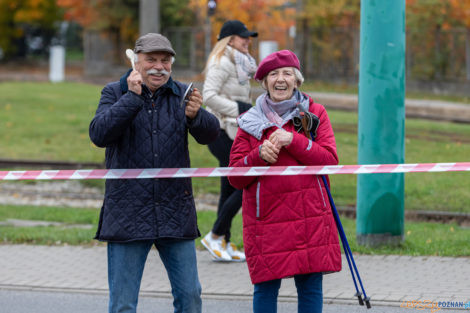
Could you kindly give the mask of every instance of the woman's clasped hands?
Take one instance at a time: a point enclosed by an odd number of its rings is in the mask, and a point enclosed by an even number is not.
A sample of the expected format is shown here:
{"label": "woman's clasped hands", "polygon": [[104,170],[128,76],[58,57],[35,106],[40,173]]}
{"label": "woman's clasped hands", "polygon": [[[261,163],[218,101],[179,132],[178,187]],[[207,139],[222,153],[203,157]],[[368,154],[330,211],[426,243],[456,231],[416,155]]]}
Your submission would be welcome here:
{"label": "woman's clasped hands", "polygon": [[272,133],[266,141],[265,139],[263,143],[260,147],[260,157],[268,163],[272,164],[277,162],[278,156],[280,151],[282,147],[289,145],[292,141],[293,137],[293,134],[283,129],[278,129]]}

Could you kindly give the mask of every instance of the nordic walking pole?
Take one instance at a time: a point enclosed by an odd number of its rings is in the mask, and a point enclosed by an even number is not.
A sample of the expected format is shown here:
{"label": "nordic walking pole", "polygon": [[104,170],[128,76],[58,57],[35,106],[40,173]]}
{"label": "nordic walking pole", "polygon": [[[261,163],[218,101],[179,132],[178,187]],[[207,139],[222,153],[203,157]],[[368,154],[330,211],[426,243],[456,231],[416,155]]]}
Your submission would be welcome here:
{"label": "nordic walking pole", "polygon": [[[327,181],[325,175],[321,175],[325,188],[327,192],[330,204],[337,227],[342,243],[345,254],[354,284],[355,286],[356,292],[355,296],[357,296],[360,305],[364,305],[364,301],[368,309],[371,308],[370,297],[367,297],[366,293],[364,288],[358,271],[348,242],[334,202],[333,198],[329,189]],[[307,137],[313,141],[315,141],[315,136],[313,132],[309,129],[307,119],[304,111],[301,120],[302,127]],[[356,280],[354,274],[356,274],[362,291],[362,293],[359,291]],[[319,124],[319,120],[317,116],[317,122],[315,128],[315,134]],[[364,298],[363,300],[361,296],[363,293]]]}
{"label": "nordic walking pole", "polygon": [[[367,297],[366,293],[364,288],[358,271],[355,262],[349,245],[337,211],[336,207],[327,183],[326,178],[323,174],[322,179],[326,188],[332,210],[337,226],[343,244],[343,248],[345,251],[346,256],[348,259],[348,253],[351,260],[351,262],[360,285],[362,292],[364,296],[364,301],[368,309],[372,308],[370,302],[370,297]],[[361,297],[357,287],[356,281],[353,276],[353,280],[356,286],[357,294],[360,304],[363,305]],[[351,274],[354,276],[351,268],[351,264],[349,264],[349,259],[348,262],[351,270]]]}
{"label": "nordic walking pole", "polygon": [[[344,248],[346,244],[345,241],[345,240],[341,234],[340,233],[340,238],[342,243],[343,249],[345,253],[346,260],[347,260],[350,271],[354,285],[356,290],[356,294],[355,295],[358,299],[358,301],[360,305],[364,305],[364,303],[362,297],[362,293],[359,291],[354,273],[351,263],[350,257],[348,251]],[[337,219],[336,221],[336,216],[334,216],[336,225],[338,224]]]}

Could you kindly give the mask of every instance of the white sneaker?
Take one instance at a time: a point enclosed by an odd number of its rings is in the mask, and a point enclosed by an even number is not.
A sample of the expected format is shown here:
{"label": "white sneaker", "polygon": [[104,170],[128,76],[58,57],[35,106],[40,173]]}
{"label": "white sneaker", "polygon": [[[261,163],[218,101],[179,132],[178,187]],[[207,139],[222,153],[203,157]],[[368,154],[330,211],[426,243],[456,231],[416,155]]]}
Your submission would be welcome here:
{"label": "white sneaker", "polygon": [[229,242],[227,246],[226,244],[226,250],[229,255],[230,255],[231,259],[231,261],[236,262],[244,262],[246,259],[246,257],[244,253],[240,251],[238,251],[236,246],[233,243]]}
{"label": "white sneaker", "polygon": [[224,246],[225,246],[225,242],[223,241],[223,237],[219,237],[218,239],[213,239],[212,236],[212,232],[209,232],[201,241],[202,245],[208,250],[213,257],[215,262],[216,261],[231,261],[232,257],[227,253],[227,251]]}

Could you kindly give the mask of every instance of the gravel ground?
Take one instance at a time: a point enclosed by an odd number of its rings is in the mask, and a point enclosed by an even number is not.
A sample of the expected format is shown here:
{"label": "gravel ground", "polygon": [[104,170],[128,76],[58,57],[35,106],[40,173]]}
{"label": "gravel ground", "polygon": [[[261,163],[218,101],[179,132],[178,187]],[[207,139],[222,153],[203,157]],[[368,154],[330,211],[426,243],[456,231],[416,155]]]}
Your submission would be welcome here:
{"label": "gravel ground", "polygon": [[[12,183],[0,182],[0,204],[28,205],[41,206],[76,207],[81,208],[100,208],[103,200],[103,192],[98,188],[93,188],[84,186],[77,181],[69,180],[70,181],[50,182],[38,182],[34,184]],[[211,194],[200,195],[195,199],[197,210],[216,210],[218,196]]]}

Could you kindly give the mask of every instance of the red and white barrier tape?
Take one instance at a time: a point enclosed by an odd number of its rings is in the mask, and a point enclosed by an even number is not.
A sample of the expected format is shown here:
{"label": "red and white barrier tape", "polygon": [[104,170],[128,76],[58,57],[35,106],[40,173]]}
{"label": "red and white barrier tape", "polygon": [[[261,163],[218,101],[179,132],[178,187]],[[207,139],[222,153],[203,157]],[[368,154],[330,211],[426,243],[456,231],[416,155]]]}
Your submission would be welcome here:
{"label": "red and white barrier tape", "polygon": [[130,179],[163,178],[202,177],[239,176],[265,176],[308,175],[357,174],[388,173],[429,172],[441,172],[470,171],[470,162],[461,162],[459,163],[430,163],[408,164],[388,164],[366,165],[310,166],[282,166],[260,167],[233,167],[201,168],[158,168],[144,169],[72,170],[43,170],[11,171],[0,171],[0,180],[74,180],[97,179]]}

